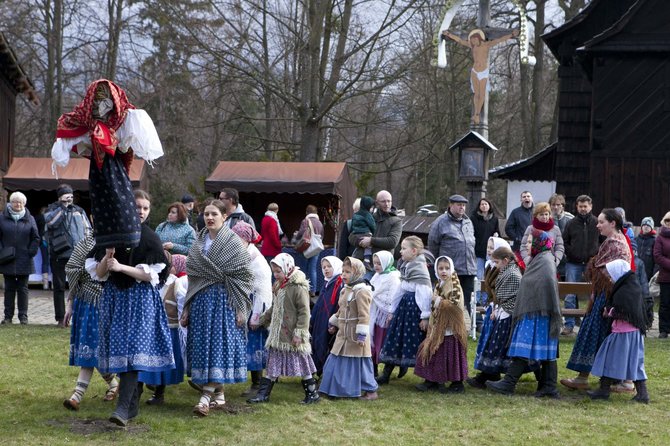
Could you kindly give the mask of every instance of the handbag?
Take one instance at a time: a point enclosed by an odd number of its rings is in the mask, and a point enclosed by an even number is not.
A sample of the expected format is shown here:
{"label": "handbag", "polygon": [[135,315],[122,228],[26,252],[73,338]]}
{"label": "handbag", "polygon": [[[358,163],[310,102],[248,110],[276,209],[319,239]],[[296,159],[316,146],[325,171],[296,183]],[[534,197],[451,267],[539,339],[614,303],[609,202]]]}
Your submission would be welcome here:
{"label": "handbag", "polygon": [[15,249],[13,246],[9,246],[1,249],[0,250],[0,265],[3,265],[8,263],[14,260],[15,258]]}
{"label": "handbag", "polygon": [[314,233],[311,221],[308,221],[311,234],[310,242],[308,247],[303,253],[304,257],[308,259],[312,258],[320,253],[325,249],[323,244],[321,235]]}
{"label": "handbag", "polygon": [[51,240],[51,244],[52,250],[55,254],[60,254],[72,248],[69,239],[65,233],[63,233],[56,236]]}
{"label": "handbag", "polygon": [[304,253],[310,246],[313,230],[313,228],[310,220],[308,220],[309,227],[305,229],[301,238],[296,242],[295,246],[295,250],[300,253]]}

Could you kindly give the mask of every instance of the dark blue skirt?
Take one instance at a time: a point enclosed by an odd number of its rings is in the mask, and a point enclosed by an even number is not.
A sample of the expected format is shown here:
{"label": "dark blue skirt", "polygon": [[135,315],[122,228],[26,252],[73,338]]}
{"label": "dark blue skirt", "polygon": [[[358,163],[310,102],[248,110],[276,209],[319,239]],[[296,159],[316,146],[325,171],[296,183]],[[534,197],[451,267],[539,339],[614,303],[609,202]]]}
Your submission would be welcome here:
{"label": "dark blue skirt", "polygon": [[493,329],[494,321],[491,320],[490,316],[493,310],[493,306],[488,305],[484,314],[482,327],[479,340],[477,345],[474,362],[474,369],[481,370],[480,366],[481,356],[487,343],[492,330]]}
{"label": "dark blue skirt", "polygon": [[83,367],[97,367],[97,352],[99,336],[98,328],[99,318],[99,311],[95,304],[74,297],[70,342],[69,365]]}
{"label": "dark blue skirt", "polygon": [[172,385],[181,383],[184,379],[184,366],[181,351],[178,326],[170,329],[170,333],[172,342],[172,346],[175,359],[175,368],[169,371],[157,372],[139,372],[138,381],[152,385]]}
{"label": "dark blue skirt", "polygon": [[484,346],[476,368],[484,373],[491,374],[496,374],[505,373],[512,360],[508,357],[507,352],[512,326],[512,316],[505,319],[492,321],[492,328]]}
{"label": "dark blue skirt", "polygon": [[187,374],[196,384],[245,382],[247,378],[247,358],[246,354],[247,342],[244,328],[237,326],[235,310],[228,304],[227,290],[223,284],[215,284],[200,291],[193,297],[190,305],[189,322],[187,342]]}
{"label": "dark blue skirt", "polygon": [[330,286],[323,287],[317,300],[312,310],[310,318],[310,326],[312,357],[318,375],[322,374],[323,368],[335,340],[335,335],[328,334],[328,324],[329,318],[338,310],[338,302],[331,303],[333,289],[337,279],[333,278],[329,283]]}
{"label": "dark blue skirt", "polygon": [[404,293],[391,321],[387,333],[385,341],[380,354],[380,362],[391,365],[396,365],[406,367],[414,367],[416,363],[416,358],[419,346],[425,338],[426,334],[418,327],[421,320],[421,311],[415,301],[415,293],[409,291]]}
{"label": "dark blue skirt", "polygon": [[255,330],[249,330],[247,334],[247,347],[246,351],[247,355],[247,369],[250,371],[259,371],[266,368],[268,353],[265,344],[268,334],[268,330],[262,327],[259,327]]}
{"label": "dark blue skirt", "polygon": [[582,323],[579,329],[571,355],[566,367],[573,371],[590,373],[596,354],[598,350],[607,336],[610,328],[607,320],[602,315],[606,300],[605,293],[600,293],[596,298],[590,312],[582,319]]}
{"label": "dark blue skirt", "polygon": [[129,371],[143,371],[158,372],[167,371],[175,368],[172,346],[172,342],[162,301],[157,289],[148,282],[141,282],[125,289],[118,289],[114,283],[107,281],[104,286],[100,303],[98,367],[101,373],[121,373]]}

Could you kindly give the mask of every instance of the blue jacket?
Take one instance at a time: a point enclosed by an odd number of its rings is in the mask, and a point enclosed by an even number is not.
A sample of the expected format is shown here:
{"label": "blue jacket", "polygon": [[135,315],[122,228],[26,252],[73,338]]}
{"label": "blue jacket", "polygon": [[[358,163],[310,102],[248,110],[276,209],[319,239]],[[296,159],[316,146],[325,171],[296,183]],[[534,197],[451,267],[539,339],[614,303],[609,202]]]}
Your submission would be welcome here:
{"label": "blue jacket", "polygon": [[520,251],[521,240],[527,227],[531,225],[533,208],[526,208],[522,205],[513,210],[510,215],[505,226],[505,232],[508,238],[513,241],[512,249],[515,251]]}
{"label": "blue jacket", "polygon": [[10,275],[29,275],[34,272],[34,267],[32,259],[37,253],[39,246],[39,235],[35,221],[27,208],[23,217],[15,221],[6,207],[0,216],[0,248],[11,246],[15,247],[15,256],[14,260],[0,266],[0,273]]}
{"label": "blue jacket", "polygon": [[458,220],[450,213],[447,211],[433,222],[430,228],[428,239],[428,248],[435,257],[442,256],[448,256],[453,260],[455,272],[459,275],[477,275],[477,270],[475,252],[475,242],[474,227],[472,222],[468,216],[464,215],[462,219]]}

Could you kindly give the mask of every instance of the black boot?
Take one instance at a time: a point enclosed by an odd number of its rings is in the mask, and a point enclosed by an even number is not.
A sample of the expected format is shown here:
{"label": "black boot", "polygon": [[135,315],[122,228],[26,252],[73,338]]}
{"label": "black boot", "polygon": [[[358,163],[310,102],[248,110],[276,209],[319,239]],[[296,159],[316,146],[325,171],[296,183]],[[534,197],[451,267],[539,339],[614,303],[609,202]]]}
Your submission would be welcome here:
{"label": "black boot", "polygon": [[543,361],[541,367],[541,380],[538,384],[538,389],[535,394],[535,397],[540,398],[547,397],[556,399],[560,397],[560,395],[557,389],[557,362],[555,361]]}
{"label": "black boot", "polygon": [[134,418],[138,415],[139,411],[140,402],[140,398],[143,392],[143,386],[144,386],[142,382],[138,382],[136,387],[136,391],[133,396],[133,398],[129,407],[128,416],[129,416],[129,420]]}
{"label": "black boot", "polygon": [[436,382],[431,381],[427,380],[424,380],[424,382],[416,385],[415,387],[418,391],[425,392],[431,390],[436,390],[440,387],[438,383]]}
{"label": "black boot", "polygon": [[466,382],[472,387],[482,389],[486,389],[486,381],[497,381],[501,379],[500,374],[491,374],[480,372],[475,377],[467,378]]}
{"label": "black boot", "polygon": [[498,393],[509,395],[513,394],[516,384],[523,373],[527,365],[527,361],[520,358],[514,358],[502,380],[496,381],[486,381],[486,387],[491,390]]}
{"label": "black boot", "polygon": [[544,373],[545,371],[544,367],[541,366],[539,369],[533,371],[535,377],[538,383],[535,395],[536,396],[541,392],[544,386],[544,382],[546,378]]}
{"label": "black boot", "polygon": [[381,375],[378,377],[376,379],[378,385],[388,384],[392,372],[394,368],[394,366],[393,365],[385,364]]}
{"label": "black boot", "polygon": [[443,390],[442,389],[442,393],[464,393],[465,389],[462,381],[453,381],[450,385]]}
{"label": "black boot", "polygon": [[306,380],[302,380],[302,384],[305,394],[305,398],[300,402],[303,404],[310,404],[319,402],[320,397],[317,391],[317,384],[315,378],[311,378]]}
{"label": "black boot", "polygon": [[245,397],[255,395],[258,391],[260,387],[260,383],[262,375],[262,371],[251,371],[251,384],[250,388],[242,392],[241,396]]}
{"label": "black boot", "polygon": [[590,390],[586,392],[592,400],[608,400],[610,395],[610,386],[616,381],[606,377],[600,377],[600,385],[598,389],[591,391]]}
{"label": "black boot", "polygon": [[376,379],[378,376],[378,364],[374,364],[374,378]]}
{"label": "black boot", "polygon": [[151,405],[162,405],[164,402],[164,395],[166,386],[164,385],[157,385],[159,386],[155,386],[154,393],[151,398],[146,401],[146,404]]}
{"label": "black boot", "polygon": [[247,403],[258,403],[269,402],[271,392],[275,382],[267,378],[261,378],[258,391],[255,397],[247,399]]}
{"label": "black boot", "polygon": [[646,384],[646,380],[639,380],[634,382],[637,394],[631,400],[641,403],[648,404],[650,400]]}
{"label": "black boot", "polygon": [[400,367],[399,368],[399,372],[397,376],[398,380],[399,379],[403,377],[407,374],[408,370],[408,367],[404,367],[402,366]]}
{"label": "black boot", "polygon": [[129,412],[132,401],[137,389],[137,382],[138,372],[126,372],[119,375],[120,381],[119,386],[119,390],[116,409],[108,420],[113,423],[123,427],[127,425],[130,418]]}

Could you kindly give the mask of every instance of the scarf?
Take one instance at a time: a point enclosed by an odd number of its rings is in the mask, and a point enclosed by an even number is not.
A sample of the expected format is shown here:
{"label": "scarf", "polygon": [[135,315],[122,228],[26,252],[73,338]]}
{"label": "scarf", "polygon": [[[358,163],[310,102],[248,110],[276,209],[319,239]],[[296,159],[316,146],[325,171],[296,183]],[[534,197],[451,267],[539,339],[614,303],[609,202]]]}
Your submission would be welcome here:
{"label": "scarf", "polygon": [[533,316],[538,315],[550,317],[550,328],[549,337],[557,338],[562,326],[562,321],[556,276],[556,266],[553,254],[549,251],[543,251],[533,257],[520,281],[513,317],[513,321],[516,325],[525,315]]}
{"label": "scarf", "polygon": [[191,300],[197,293],[205,288],[218,283],[223,283],[227,291],[228,297],[228,304],[237,312],[241,312],[247,320],[251,312],[252,302],[250,296],[253,289],[253,274],[250,267],[250,258],[239,237],[227,228],[222,227],[213,241],[206,255],[202,253],[205,241],[209,233],[206,229],[202,230],[190,249],[186,265],[186,270],[189,277],[189,283],[185,305],[189,304]]}
{"label": "scarf", "polygon": [[330,264],[333,270],[332,276],[329,278],[324,277],[324,286],[328,284],[331,280],[337,276],[341,275],[343,262],[338,257],[332,256],[326,256],[321,259],[321,263],[323,266],[323,262],[326,261]]}
{"label": "scarf", "polygon": [[642,292],[636,276],[626,261],[620,259],[607,263],[606,268],[614,283],[611,294],[607,299],[607,306],[611,306],[614,310],[612,316],[617,319],[626,321],[640,330],[643,334],[646,332],[647,324]]}
{"label": "scarf", "polygon": [[397,271],[394,265],[394,257],[392,253],[388,251],[382,251],[375,252],[374,256],[378,256],[377,257],[381,265],[382,271],[380,274],[387,274],[393,271]]}
{"label": "scarf", "polygon": [[175,276],[180,277],[186,275],[186,266],[187,258],[185,255],[175,254],[171,256],[171,263],[175,270]]}
{"label": "scarf", "polygon": [[281,226],[277,215],[276,212],[268,210],[269,211],[266,211],[264,215],[270,217],[275,220],[278,229],[279,235],[279,237],[283,236],[284,234],[283,230]]}
{"label": "scarf", "polygon": [[[128,101],[125,91],[111,81],[104,79],[99,79],[89,85],[83,100],[70,113],[65,113],[58,118],[56,136],[58,138],[74,138],[89,132],[92,146],[92,159],[99,170],[102,170],[105,153],[114,156],[118,143],[116,132],[125,121],[128,111],[136,108]],[[128,174],[133,158],[133,152],[130,148],[126,153],[119,155]],[[113,104],[113,108],[109,110],[109,103]]]}
{"label": "scarf", "polygon": [[[493,242],[494,248],[493,246],[493,251],[501,247],[506,247],[510,249],[511,251],[511,247],[510,245],[507,241],[500,237],[491,236],[488,240]],[[485,264],[485,267],[489,266],[494,267],[495,267],[495,265],[487,252],[487,260]]]}
{"label": "scarf", "polygon": [[10,204],[8,203],[7,205],[7,209],[9,213],[15,222],[19,220],[24,217],[26,213],[26,209],[25,207],[19,212],[14,211]]}
{"label": "scarf", "polygon": [[554,221],[551,217],[548,222],[544,223],[540,221],[535,217],[534,217],[532,221],[532,225],[533,227],[543,231],[550,231],[554,226]]}
{"label": "scarf", "polygon": [[102,294],[103,288],[103,284],[92,279],[85,267],[86,260],[89,254],[95,248],[95,240],[92,234],[88,233],[86,237],[76,244],[69,259],[65,267],[65,271],[69,286],[71,295],[88,303],[96,303]]}
{"label": "scarf", "polygon": [[[586,277],[593,285],[593,293],[596,296],[603,292],[610,295],[613,283],[608,275],[603,273],[603,269],[607,263],[619,259],[629,262],[634,261],[631,254],[625,235],[618,231],[606,238],[600,246],[598,253],[591,259],[587,268]],[[590,304],[586,312],[590,311]]]}
{"label": "scarf", "polygon": [[295,262],[293,257],[286,253],[280,253],[271,260],[271,264],[273,264],[280,268],[285,277],[281,283],[275,283],[275,286],[279,289],[283,288],[287,285],[290,280],[292,274],[301,268],[295,266]]}
{"label": "scarf", "polygon": [[[351,264],[352,273],[349,279],[349,283],[345,283],[345,288],[353,289],[357,285],[361,283],[369,283],[364,277],[366,273],[366,268],[362,261],[353,257],[347,257]],[[355,293],[351,293],[350,296],[352,299]]]}
{"label": "scarf", "polygon": [[252,225],[240,220],[230,229],[235,233],[243,240],[250,244],[255,244],[261,242],[261,237]]}
{"label": "scarf", "polygon": [[553,240],[546,231],[538,229],[534,227],[531,231],[532,240],[531,245],[531,257],[534,257],[538,254],[542,252],[549,251],[551,252],[553,247]]}
{"label": "scarf", "polygon": [[427,286],[432,287],[430,276],[427,267],[425,258],[423,254],[419,254],[415,259],[404,263],[401,268],[401,279],[405,281]]}

